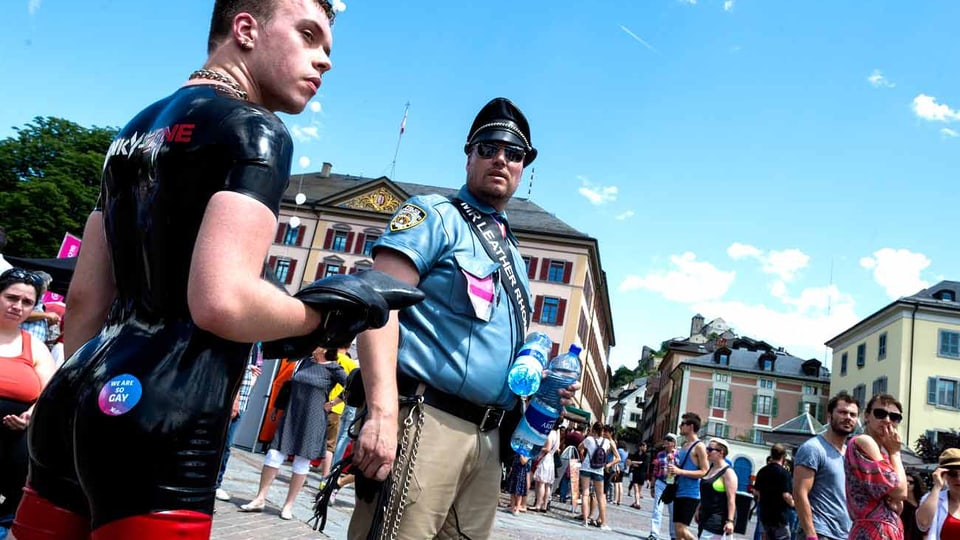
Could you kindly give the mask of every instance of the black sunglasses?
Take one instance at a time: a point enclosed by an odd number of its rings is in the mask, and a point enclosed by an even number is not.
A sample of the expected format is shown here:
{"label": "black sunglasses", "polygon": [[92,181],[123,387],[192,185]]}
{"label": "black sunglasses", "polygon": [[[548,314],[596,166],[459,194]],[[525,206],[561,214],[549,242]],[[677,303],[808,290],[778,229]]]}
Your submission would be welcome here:
{"label": "black sunglasses", "polygon": [[5,279],[11,279],[18,280],[36,287],[40,287],[44,284],[42,278],[36,274],[20,268],[11,268],[0,274],[0,280]]}
{"label": "black sunglasses", "polygon": [[894,412],[889,412],[884,409],[873,409],[872,412],[873,416],[878,420],[884,420],[889,417],[890,421],[897,424],[901,422],[903,418],[902,414]]}
{"label": "black sunglasses", "polygon": [[946,473],[945,474],[949,477],[953,478],[957,478],[960,474],[960,470],[954,469],[953,469],[946,471]]}
{"label": "black sunglasses", "polygon": [[505,146],[492,143],[481,142],[475,145],[478,156],[485,159],[490,159],[496,156],[497,152],[502,148],[504,152],[504,156],[507,161],[516,163],[523,161],[526,152],[519,148],[511,146]]}
{"label": "black sunglasses", "polygon": [[709,453],[715,452],[719,452],[720,450],[719,448],[713,447],[707,447],[706,450]]}

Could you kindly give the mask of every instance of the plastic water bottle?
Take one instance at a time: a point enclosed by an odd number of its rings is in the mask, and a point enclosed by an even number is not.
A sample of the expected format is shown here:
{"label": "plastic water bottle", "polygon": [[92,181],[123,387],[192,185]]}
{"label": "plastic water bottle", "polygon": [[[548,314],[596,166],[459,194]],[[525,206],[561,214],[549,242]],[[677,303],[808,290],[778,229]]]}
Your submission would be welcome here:
{"label": "plastic water bottle", "polygon": [[511,439],[511,448],[517,453],[525,457],[532,457],[546,441],[553,426],[561,413],[561,398],[559,391],[578,381],[582,368],[579,356],[581,349],[575,345],[571,345],[568,352],[556,357],[549,362],[547,374],[538,391],[531,400]]}
{"label": "plastic water bottle", "polygon": [[553,343],[549,337],[540,332],[532,332],[527,337],[516,357],[507,377],[508,385],[512,392],[522,397],[530,396],[538,391]]}
{"label": "plastic water bottle", "polygon": [[[667,473],[665,480],[665,484],[671,484],[675,483],[676,475]],[[674,455],[671,453],[666,456],[667,467],[675,464],[675,460]]]}

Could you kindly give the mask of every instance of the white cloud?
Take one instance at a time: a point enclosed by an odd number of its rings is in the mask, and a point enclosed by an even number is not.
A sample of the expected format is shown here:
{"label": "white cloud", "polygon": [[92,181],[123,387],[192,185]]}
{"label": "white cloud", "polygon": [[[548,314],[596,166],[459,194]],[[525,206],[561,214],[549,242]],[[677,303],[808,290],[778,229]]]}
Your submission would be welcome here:
{"label": "white cloud", "polygon": [[601,205],[616,201],[618,192],[618,187],[614,186],[599,186],[592,183],[585,177],[578,177],[581,181],[582,185],[577,191],[593,205]]}
{"label": "white cloud", "polygon": [[896,85],[890,81],[883,75],[882,71],[878,69],[874,69],[870,76],[866,77],[869,83],[876,88],[886,87],[887,88],[892,88]]}
{"label": "white cloud", "polygon": [[931,260],[921,253],[915,253],[905,249],[883,248],[873,253],[873,257],[863,257],[860,261],[861,267],[872,271],[874,280],[885,289],[886,294],[892,299],[914,294],[928,287],[929,283],[920,277],[921,272],[930,266]]}
{"label": "white cloud", "polygon": [[723,4],[723,9],[728,12],[732,10],[734,6],[734,0],[725,0]]}
{"label": "white cloud", "polygon": [[319,140],[319,134],[318,127],[312,125],[303,127],[297,124],[294,124],[291,129],[292,135],[295,139],[301,142],[307,142],[311,140]]}
{"label": "white cloud", "polygon": [[333,0],[332,5],[332,10],[336,13],[345,11],[347,7],[345,3],[341,0]]}
{"label": "white cloud", "polygon": [[634,216],[636,214],[631,210],[629,210],[615,217],[616,220],[625,220],[629,218]]}
{"label": "white cloud", "polygon": [[948,128],[941,128],[940,133],[943,137],[948,138],[954,138],[959,136],[958,132],[952,129]]}
{"label": "white cloud", "polygon": [[692,309],[710,318],[720,316],[736,330],[738,334],[764,340],[773,345],[782,346],[793,355],[803,358],[823,358],[824,342],[857,323],[860,319],[855,312],[853,299],[848,295],[843,294],[834,286],[829,287],[805,289],[795,298],[788,296],[785,289],[781,290],[780,299],[787,309],[778,309],[762,302],[753,304],[737,301],[725,301],[703,302],[692,305]]}
{"label": "white cloud", "polygon": [[937,103],[935,97],[923,94],[919,94],[913,99],[912,108],[917,116],[925,120],[946,122],[960,119],[960,113],[952,109],[946,104]]}
{"label": "white cloud", "polygon": [[710,263],[696,260],[696,255],[690,251],[679,255],[670,256],[672,269],[668,271],[653,271],[644,276],[627,276],[618,288],[622,292],[640,289],[656,292],[669,300],[685,303],[704,302],[721,298],[729,289],[735,278],[735,272],[722,271]]}
{"label": "white cloud", "polygon": [[808,266],[810,257],[798,249],[789,249],[780,251],[771,250],[766,257],[762,259],[763,263],[763,271],[767,273],[774,274],[786,281],[791,281],[795,276],[798,271]]}
{"label": "white cloud", "polygon": [[41,0],[28,0],[28,12],[31,16],[35,14],[39,8],[41,4]]}
{"label": "white cloud", "polygon": [[810,257],[798,249],[772,250],[766,253],[754,246],[736,242],[727,248],[727,255],[736,260],[747,258],[752,258],[761,262],[763,272],[775,275],[785,281],[792,281],[798,271],[808,266]]}
{"label": "white cloud", "polygon": [[759,257],[763,252],[756,247],[749,245],[736,242],[727,248],[727,253],[732,259],[737,260],[746,257]]}
{"label": "white cloud", "polygon": [[697,0],[678,0],[678,2],[691,5],[695,5],[697,2]]}

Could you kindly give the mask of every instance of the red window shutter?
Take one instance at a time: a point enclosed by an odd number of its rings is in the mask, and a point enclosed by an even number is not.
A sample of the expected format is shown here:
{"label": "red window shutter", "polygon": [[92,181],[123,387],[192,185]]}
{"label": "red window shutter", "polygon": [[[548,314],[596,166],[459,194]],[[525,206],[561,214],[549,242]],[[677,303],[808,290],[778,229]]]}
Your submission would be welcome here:
{"label": "red window shutter", "polygon": [[349,274],[353,274],[357,273],[358,270],[357,267],[353,266],[355,267],[351,267],[349,271]]}
{"label": "red window shutter", "polygon": [[535,302],[533,320],[539,322],[541,312],[543,304],[543,296],[537,296]]}
{"label": "red window shutter", "polygon": [[557,356],[558,357],[560,344],[558,343],[553,343],[551,350],[550,357],[551,359]]}
{"label": "red window shutter", "polygon": [[351,232],[348,232],[344,248],[344,252],[349,252],[350,250],[350,246],[353,245],[353,244],[355,233]]}
{"label": "red window shutter", "polygon": [[557,316],[556,325],[561,326],[564,321],[565,310],[567,302],[567,299],[559,299],[558,311]]}
{"label": "red window shutter", "polygon": [[538,259],[534,257],[531,257],[529,266],[528,271],[528,279],[535,279]]}
{"label": "red window shutter", "polygon": [[347,268],[346,265],[340,265],[339,268],[339,272],[340,274],[344,274],[347,272]]}
{"label": "red window shutter", "polygon": [[325,267],[326,267],[325,263],[321,262],[320,262],[317,267],[315,276],[315,280],[318,280],[324,277]]}
{"label": "red window shutter", "polygon": [[297,260],[291,258],[287,274],[285,284],[289,284],[292,283],[296,268]]}
{"label": "red window shutter", "polygon": [[361,233],[357,235],[357,239],[353,251],[356,254],[360,254],[362,253],[365,240],[365,234]]}
{"label": "red window shutter", "polygon": [[541,261],[540,281],[546,281],[547,279],[551,260],[546,258]]}
{"label": "red window shutter", "polygon": [[303,241],[305,234],[306,228],[302,223],[298,228],[298,234],[296,244],[297,246],[301,246],[303,245]]}
{"label": "red window shutter", "polygon": [[287,226],[289,226],[285,223],[279,223],[278,225],[274,243],[281,244],[285,235]]}
{"label": "red window shutter", "polygon": [[326,233],[324,242],[323,249],[329,250],[332,245],[334,234],[334,229],[329,229]]}
{"label": "red window shutter", "polygon": [[568,261],[565,264],[563,276],[563,282],[569,285],[571,279],[572,269],[573,263]]}

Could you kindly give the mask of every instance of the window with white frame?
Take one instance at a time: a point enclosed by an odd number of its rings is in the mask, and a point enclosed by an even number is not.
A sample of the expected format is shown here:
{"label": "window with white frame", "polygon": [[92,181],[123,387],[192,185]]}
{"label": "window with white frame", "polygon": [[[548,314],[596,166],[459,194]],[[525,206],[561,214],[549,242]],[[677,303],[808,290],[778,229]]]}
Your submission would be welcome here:
{"label": "window with white frame", "polygon": [[960,358],[960,332],[944,330],[939,330],[939,345],[938,349],[940,357],[956,358]]}
{"label": "window with white frame", "polygon": [[764,389],[769,389],[771,390],[775,388],[775,384],[773,380],[769,379],[759,379],[758,384],[759,388]]}
{"label": "window with white frame", "polygon": [[928,380],[928,394],[927,403],[941,407],[960,408],[960,396],[958,396],[958,381],[954,379],[939,377],[930,377]]}
{"label": "window with white frame", "polygon": [[729,383],[730,377],[728,373],[724,373],[714,372],[714,382],[721,383]]}
{"label": "window with white frame", "polygon": [[713,391],[713,399],[711,405],[714,408],[728,410],[728,399],[730,398],[730,394],[729,390],[715,388]]}
{"label": "window with white frame", "polygon": [[770,416],[772,412],[773,396],[758,395],[757,398],[756,414],[764,416]]}
{"label": "window with white frame", "polygon": [[819,387],[811,385],[804,385],[803,389],[804,395],[815,396],[819,395]]}
{"label": "window with white frame", "polygon": [[886,358],[887,340],[887,334],[884,332],[879,335],[878,342],[878,360],[882,360]]}
{"label": "window with white frame", "polygon": [[332,241],[331,250],[341,252],[347,251],[347,244],[348,232],[336,230],[334,234]]}
{"label": "window with white frame", "polygon": [[288,283],[288,275],[291,264],[291,259],[283,257],[278,257],[276,260],[276,266],[274,270],[277,278],[281,283]]}

